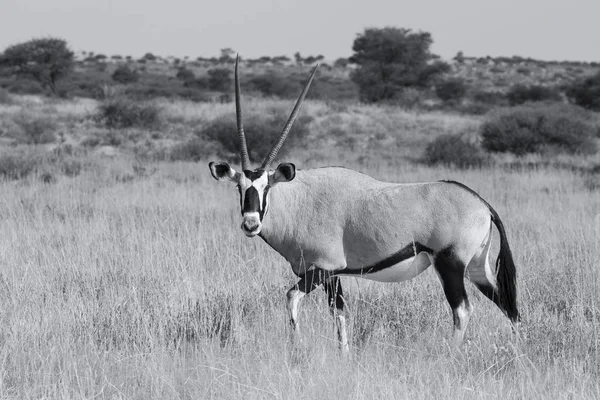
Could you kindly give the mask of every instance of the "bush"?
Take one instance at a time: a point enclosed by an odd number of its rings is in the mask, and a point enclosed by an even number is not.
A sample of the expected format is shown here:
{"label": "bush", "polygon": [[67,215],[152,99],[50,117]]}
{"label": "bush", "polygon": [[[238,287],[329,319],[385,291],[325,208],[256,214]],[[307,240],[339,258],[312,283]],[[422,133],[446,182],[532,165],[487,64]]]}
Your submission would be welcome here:
{"label": "bush", "polygon": [[[250,159],[254,162],[262,162],[278,138],[287,120],[288,116],[284,110],[273,108],[260,116],[249,116],[244,121],[244,127]],[[239,159],[239,143],[235,116],[217,118],[205,128],[197,133],[199,138],[218,144],[216,155],[231,161]],[[303,143],[308,134],[308,126],[313,117],[302,115],[297,117],[284,145],[278,154],[279,158],[286,155],[295,147]]]}
{"label": "bush", "polygon": [[437,96],[444,101],[457,101],[462,99],[466,93],[467,87],[463,80],[459,78],[452,78],[440,83],[441,84],[436,85],[435,91]]}
{"label": "bush", "polygon": [[482,144],[485,149],[492,152],[508,152],[518,155],[523,155],[529,153],[543,153],[549,150],[570,153],[594,153],[596,149],[595,137],[597,129],[590,121],[584,110],[571,106],[560,104],[549,106],[530,105],[517,107],[499,112],[485,122],[481,128]]}
{"label": "bush", "polygon": [[167,159],[170,161],[192,161],[197,162],[210,156],[217,153],[214,143],[209,143],[199,138],[195,138],[186,142],[175,145],[169,149]]}
{"label": "bush", "polygon": [[8,105],[13,104],[13,99],[9,92],[3,88],[0,87],[0,105]]}
{"label": "bush", "polygon": [[192,81],[195,79],[195,75],[194,75],[193,71],[190,70],[184,67],[179,69],[176,75],[176,78],[180,80],[185,82]]}
{"label": "bush", "polygon": [[566,89],[566,94],[570,101],[582,107],[595,111],[600,111],[600,71],[596,75],[587,78],[580,81],[576,82]]}
{"label": "bush", "polygon": [[126,65],[120,65],[111,76],[114,81],[123,84],[133,83],[139,81],[139,75],[136,71],[132,70]]}
{"label": "bush", "polygon": [[217,69],[212,69],[207,71],[208,77],[208,81],[209,89],[216,91],[229,91],[232,85],[231,71],[229,69],[219,68]]}
{"label": "bush", "polygon": [[0,154],[0,179],[7,180],[16,180],[24,178],[34,171],[39,163],[37,158],[30,155],[16,152],[12,152],[9,154]]}
{"label": "bush", "polygon": [[20,149],[18,150],[12,150],[10,154],[0,153],[0,179],[9,180],[17,180],[25,178],[33,174],[38,174],[43,181],[48,183],[56,181],[54,175],[76,176],[80,174],[83,168],[83,164],[80,159],[70,154],[58,152],[46,152],[29,149]]}
{"label": "bush", "polygon": [[257,91],[266,96],[275,96],[283,98],[294,98],[298,96],[302,89],[301,84],[297,81],[273,72],[273,73],[252,76],[248,82],[251,86],[253,90]]}
{"label": "bush", "polygon": [[30,114],[22,112],[15,116],[13,120],[16,125],[21,128],[23,135],[22,142],[29,144],[45,144],[54,142],[56,138],[55,132],[56,128],[56,122],[50,117],[44,115],[40,116]]}
{"label": "bush", "polygon": [[425,152],[422,158],[423,162],[430,166],[438,165],[453,166],[459,168],[466,168],[481,167],[489,163],[489,159],[483,151],[476,145],[462,139],[462,135],[448,134],[438,137],[427,145]]}
{"label": "bush", "polygon": [[538,85],[527,86],[523,85],[515,85],[508,91],[507,96],[509,102],[511,106],[523,104],[527,102],[554,101],[561,101],[562,99],[560,93],[555,89]]}
{"label": "bush", "polygon": [[99,105],[98,110],[94,118],[96,122],[101,124],[110,129],[117,129],[135,127],[153,130],[157,130],[161,128],[162,124],[161,111],[159,107],[154,104],[146,102],[138,102],[124,98],[118,98],[116,99],[110,99],[105,101]]}

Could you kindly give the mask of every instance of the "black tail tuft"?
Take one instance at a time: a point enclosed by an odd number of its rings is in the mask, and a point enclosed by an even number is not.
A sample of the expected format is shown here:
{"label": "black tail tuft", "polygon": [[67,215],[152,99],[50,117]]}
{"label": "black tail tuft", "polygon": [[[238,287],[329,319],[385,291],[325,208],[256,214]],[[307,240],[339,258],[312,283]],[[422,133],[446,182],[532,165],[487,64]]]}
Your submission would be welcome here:
{"label": "black tail tuft", "polygon": [[516,270],[512,254],[502,222],[494,209],[488,204],[492,217],[492,221],[496,226],[500,235],[500,249],[496,264],[498,293],[500,298],[500,304],[510,319],[514,322],[520,321],[520,317],[517,305]]}

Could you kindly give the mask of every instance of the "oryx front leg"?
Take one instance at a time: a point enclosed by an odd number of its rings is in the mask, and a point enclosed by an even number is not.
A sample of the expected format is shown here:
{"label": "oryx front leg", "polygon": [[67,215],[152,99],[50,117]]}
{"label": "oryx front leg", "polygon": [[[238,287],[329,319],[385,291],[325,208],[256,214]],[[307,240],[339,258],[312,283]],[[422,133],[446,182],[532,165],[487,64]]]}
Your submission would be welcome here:
{"label": "oryx front leg", "polygon": [[287,293],[287,305],[294,338],[296,338],[298,334],[298,308],[300,300],[307,294],[314,290],[316,288],[323,282],[325,271],[319,270],[311,270],[304,275],[296,285],[292,286]]}
{"label": "oryx front leg", "polygon": [[328,300],[331,312],[335,319],[338,338],[340,349],[345,353],[349,352],[346,325],[346,317],[344,311],[344,307],[345,303],[341,283],[339,277],[334,276],[327,281],[324,286],[326,292],[328,296]]}

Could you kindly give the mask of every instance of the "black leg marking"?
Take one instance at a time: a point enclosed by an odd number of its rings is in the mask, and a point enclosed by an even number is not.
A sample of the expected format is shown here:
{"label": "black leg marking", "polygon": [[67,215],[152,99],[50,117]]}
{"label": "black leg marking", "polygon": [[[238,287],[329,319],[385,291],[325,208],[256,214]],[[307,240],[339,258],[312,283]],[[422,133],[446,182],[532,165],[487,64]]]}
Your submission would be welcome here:
{"label": "black leg marking", "polygon": [[311,292],[318,287],[325,281],[328,276],[325,270],[315,269],[307,272],[302,276],[300,280],[292,289],[295,289],[307,294]]}
{"label": "black leg marking", "polygon": [[[450,246],[436,254],[434,265],[442,281],[443,288],[448,302],[452,310],[454,323],[455,335],[457,330],[462,332],[467,327],[461,325],[468,323],[468,316],[461,315],[460,307],[465,307],[466,313],[470,308],[464,283],[465,264],[457,258]],[[462,340],[462,333],[458,333],[461,337],[457,339]]]}
{"label": "black leg marking", "polygon": [[315,269],[309,271],[301,277],[300,281],[295,285],[291,287],[287,293],[287,298],[288,310],[290,314],[290,321],[294,330],[297,330],[298,326],[298,305],[301,298],[308,294],[319,286],[329,277],[329,273],[323,270]]}
{"label": "black leg marking", "polygon": [[324,286],[324,289],[328,296],[328,302],[331,309],[335,309],[339,312],[343,312],[345,303],[343,296],[343,292],[341,284],[339,277],[335,276],[328,280]]}
{"label": "black leg marking", "polygon": [[344,309],[345,303],[340,279],[336,276],[333,276],[325,283],[324,288],[328,296],[328,302],[332,313],[335,319],[336,323],[339,344],[342,352],[347,353],[349,352],[346,325],[346,321],[344,313]]}
{"label": "black leg marking", "polygon": [[475,283],[475,284],[480,291],[489,299],[493,302],[505,313],[507,313],[506,312],[500,302],[499,295],[495,289],[491,285],[485,284]]}

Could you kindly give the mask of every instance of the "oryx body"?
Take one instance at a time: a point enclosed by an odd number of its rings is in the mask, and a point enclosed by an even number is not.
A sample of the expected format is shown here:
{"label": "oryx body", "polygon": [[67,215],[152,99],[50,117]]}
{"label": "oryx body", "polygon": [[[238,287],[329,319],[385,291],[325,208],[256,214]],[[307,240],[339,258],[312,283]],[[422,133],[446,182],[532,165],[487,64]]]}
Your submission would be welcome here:
{"label": "oryx body", "polygon": [[[250,169],[245,143],[239,100],[239,83],[236,62],[236,93],[243,171],[238,173],[226,163],[210,163],[210,169],[215,179],[235,181],[238,187],[243,218],[242,229],[248,237],[259,236],[290,263],[293,271],[301,280],[288,291],[288,304],[292,326],[298,330],[297,312],[299,299],[323,283],[337,320],[339,337],[342,348],[347,349],[343,294],[338,276],[348,275],[386,282],[397,282],[411,279],[433,265],[441,281],[447,299],[453,311],[455,340],[461,341],[472,309],[465,290],[464,281],[465,275],[515,323],[520,319],[516,303],[515,268],[503,225],[494,209],[472,190],[456,182],[433,182],[408,184],[386,183],[349,169],[337,167],[297,170],[293,164],[281,164],[273,171],[269,166],[287,134],[315,72],[305,87],[279,140],[260,168]],[[496,274],[491,268],[488,256],[491,244],[493,223],[498,229],[501,241]]]}

